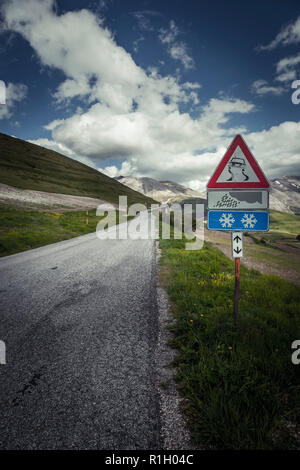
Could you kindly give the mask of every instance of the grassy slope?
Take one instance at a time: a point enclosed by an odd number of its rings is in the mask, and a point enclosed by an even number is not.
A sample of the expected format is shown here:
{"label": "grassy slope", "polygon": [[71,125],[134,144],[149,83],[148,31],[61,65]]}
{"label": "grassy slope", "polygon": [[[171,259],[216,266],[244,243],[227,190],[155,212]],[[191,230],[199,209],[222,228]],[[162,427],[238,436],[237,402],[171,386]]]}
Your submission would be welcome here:
{"label": "grassy slope", "polygon": [[288,238],[293,237],[300,234],[300,216],[298,215],[284,213],[272,210],[270,213],[270,231],[267,235],[267,237],[270,233],[270,237],[274,238],[276,235],[278,240],[284,238],[284,237]]}
{"label": "grassy slope", "polygon": [[33,211],[23,211],[8,209],[0,210],[0,256],[8,255],[19,252],[82,235],[95,231],[97,224],[101,218],[96,216],[96,210],[89,211],[89,222],[87,226],[86,221],[86,211],[62,212],[52,213]]}
{"label": "grassy slope", "polygon": [[162,278],[170,296],[176,321],[172,328],[174,335],[173,345],[178,351],[176,362],[178,369],[177,379],[181,386],[185,401],[184,406],[195,441],[200,445],[231,449],[292,448],[299,446],[295,439],[295,426],[300,424],[299,392],[300,386],[299,368],[291,362],[291,342],[300,337],[300,293],[298,288],[275,276],[266,275],[241,267],[240,326],[236,334],[233,323],[233,312],[234,268],[233,261],[207,243],[201,251],[185,251],[183,240],[161,240],[162,256]]}
{"label": "grassy slope", "polygon": [[[33,211],[23,211],[11,209],[5,209],[0,211],[0,256],[4,256],[27,250],[41,246],[57,242],[93,232],[95,232],[97,224],[103,217],[96,217],[96,210],[88,210],[88,224],[86,224],[86,211],[51,212]],[[116,221],[114,215],[110,214],[111,224],[119,223],[119,213],[117,210],[116,215]],[[132,218],[128,216],[128,221]],[[124,221],[123,217],[120,222]]]}
{"label": "grassy slope", "polygon": [[136,203],[150,204],[155,202],[153,200],[123,185],[117,181],[77,161],[71,159],[51,150],[27,142],[4,134],[0,134],[0,182],[5,184],[24,189],[29,189],[82,196],[96,197],[112,203],[118,203],[119,195],[127,195],[129,204]]}

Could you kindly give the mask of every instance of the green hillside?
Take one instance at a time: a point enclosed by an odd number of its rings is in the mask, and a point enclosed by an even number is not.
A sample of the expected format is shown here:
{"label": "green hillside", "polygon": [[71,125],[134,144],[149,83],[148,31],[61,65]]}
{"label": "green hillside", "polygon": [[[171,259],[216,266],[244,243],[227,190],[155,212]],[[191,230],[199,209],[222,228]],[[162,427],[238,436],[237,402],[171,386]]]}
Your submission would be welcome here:
{"label": "green hillside", "polygon": [[90,167],[56,152],[22,140],[0,133],[0,182],[12,186],[23,189],[29,189],[57,193],[69,194],[77,196],[86,196],[99,198],[112,203],[118,203],[120,194],[128,197],[128,204],[137,203],[141,203],[149,205],[155,201],[123,185],[117,181]]}

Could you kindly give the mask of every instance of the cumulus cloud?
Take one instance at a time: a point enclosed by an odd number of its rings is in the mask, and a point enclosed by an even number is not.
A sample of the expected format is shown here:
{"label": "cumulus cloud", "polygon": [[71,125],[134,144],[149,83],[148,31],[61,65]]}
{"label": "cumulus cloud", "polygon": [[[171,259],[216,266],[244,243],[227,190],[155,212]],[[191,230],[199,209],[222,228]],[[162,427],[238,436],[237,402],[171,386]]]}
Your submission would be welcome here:
{"label": "cumulus cloud", "polygon": [[8,119],[12,117],[13,113],[13,108],[15,107],[16,103],[21,101],[25,99],[27,94],[27,86],[23,84],[19,83],[7,83],[6,86],[6,93],[5,91],[6,99],[6,103],[0,105],[0,119]]}
{"label": "cumulus cloud", "polygon": [[258,132],[253,132],[246,135],[246,140],[250,147],[253,151],[255,156],[262,165],[264,170],[269,178],[285,175],[300,175],[300,141],[299,137],[300,133],[300,122],[291,122],[287,121],[276,126],[273,126],[269,129]]}
{"label": "cumulus cloud", "polygon": [[[205,185],[223,156],[232,139],[233,135],[217,139],[218,144],[216,148],[210,152],[192,153],[183,151],[173,155],[167,152],[163,155],[155,155],[151,161],[146,159],[136,159],[132,163],[132,168],[129,168],[129,172],[124,171],[124,167],[119,170],[115,166],[113,176],[132,174],[139,176],[150,176],[162,180],[168,179],[176,181],[193,189],[201,191],[205,189]],[[299,138],[300,132],[300,122],[285,122],[280,124],[258,132],[247,133],[244,128],[243,135],[250,149],[259,162],[265,173],[269,179],[284,175],[300,175],[300,142]],[[243,131],[240,129],[235,129],[234,134]],[[209,120],[206,121],[209,129]],[[206,142],[209,146],[209,137]],[[129,157],[128,161],[130,164],[131,160]],[[204,147],[205,143],[201,145]]]}
{"label": "cumulus cloud", "polygon": [[107,166],[104,168],[100,168],[99,170],[104,173],[108,176],[113,178],[120,175],[125,176],[134,174],[135,175],[139,175],[137,169],[134,165],[135,163],[135,159],[132,159],[132,162],[126,161],[123,162],[120,169],[116,166],[115,165]]}

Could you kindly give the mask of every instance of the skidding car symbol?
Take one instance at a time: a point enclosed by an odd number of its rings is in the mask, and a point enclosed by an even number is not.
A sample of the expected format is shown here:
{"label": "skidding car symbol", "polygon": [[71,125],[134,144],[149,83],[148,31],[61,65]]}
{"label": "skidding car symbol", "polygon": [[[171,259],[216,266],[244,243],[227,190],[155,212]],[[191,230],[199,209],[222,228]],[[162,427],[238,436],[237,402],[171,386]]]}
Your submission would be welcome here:
{"label": "skidding car symbol", "polygon": [[245,172],[246,166],[245,160],[243,158],[239,157],[233,157],[228,164],[228,172],[229,172],[231,176],[230,177],[227,181],[246,181],[250,178],[249,177]]}

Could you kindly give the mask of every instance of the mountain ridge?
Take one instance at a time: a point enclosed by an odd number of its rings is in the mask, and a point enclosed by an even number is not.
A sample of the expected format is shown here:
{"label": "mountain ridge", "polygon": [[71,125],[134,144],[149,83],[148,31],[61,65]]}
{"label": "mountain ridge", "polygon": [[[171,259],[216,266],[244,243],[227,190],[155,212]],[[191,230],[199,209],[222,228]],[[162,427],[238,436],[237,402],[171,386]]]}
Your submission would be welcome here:
{"label": "mountain ridge", "polygon": [[[181,202],[184,200],[200,199],[206,199],[206,191],[202,192],[198,192],[172,181],[166,180],[161,181],[146,177],[122,176],[118,176],[117,180],[133,188],[137,191],[140,191],[144,194],[150,196],[163,203]],[[276,210],[282,212],[300,215],[300,176],[285,176],[270,180],[270,209]]]}
{"label": "mountain ridge", "polygon": [[202,193],[191,189],[172,181],[168,180],[164,180],[160,181],[153,178],[145,177],[123,176],[115,177],[119,182],[145,194],[162,203],[180,202],[185,199],[190,198],[201,198],[205,197],[205,193]]}

